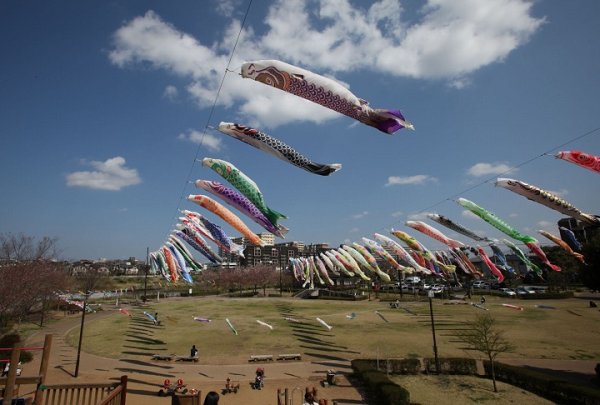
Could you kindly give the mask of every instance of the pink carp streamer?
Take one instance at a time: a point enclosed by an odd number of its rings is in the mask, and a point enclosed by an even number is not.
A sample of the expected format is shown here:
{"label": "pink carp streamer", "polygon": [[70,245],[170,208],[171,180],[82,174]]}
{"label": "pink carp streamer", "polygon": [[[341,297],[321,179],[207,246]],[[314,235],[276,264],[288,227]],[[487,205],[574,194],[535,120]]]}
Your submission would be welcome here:
{"label": "pink carp streamer", "polygon": [[600,173],[600,156],[596,156],[580,151],[575,150],[571,151],[561,151],[556,154],[555,157],[569,162],[597,173]]}

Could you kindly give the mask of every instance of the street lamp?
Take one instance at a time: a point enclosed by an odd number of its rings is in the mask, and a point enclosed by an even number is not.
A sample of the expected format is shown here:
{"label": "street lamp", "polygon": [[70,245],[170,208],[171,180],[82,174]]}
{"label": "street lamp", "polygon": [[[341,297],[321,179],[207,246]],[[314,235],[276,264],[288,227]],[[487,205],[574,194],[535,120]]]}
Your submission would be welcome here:
{"label": "street lamp", "polygon": [[433,341],[433,347],[436,369],[436,371],[439,375],[440,371],[440,365],[438,355],[436,340],[435,328],[432,304],[432,299],[434,296],[434,292],[431,290],[429,290],[428,294],[430,313],[432,331]]}
{"label": "street lamp", "polygon": [[80,361],[80,356],[82,344],[84,326],[87,304],[88,294],[86,293],[84,299],[82,313],[79,339],[77,352],[76,365],[74,375],[75,378],[79,377],[78,376]]}

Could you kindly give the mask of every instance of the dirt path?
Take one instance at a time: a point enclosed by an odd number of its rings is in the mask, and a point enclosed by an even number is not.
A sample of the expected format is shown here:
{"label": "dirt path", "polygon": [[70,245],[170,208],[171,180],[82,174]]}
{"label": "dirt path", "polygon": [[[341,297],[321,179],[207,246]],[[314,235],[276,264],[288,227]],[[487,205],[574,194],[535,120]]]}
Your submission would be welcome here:
{"label": "dirt path", "polygon": [[[119,380],[120,376],[127,375],[129,380],[127,402],[134,405],[171,404],[170,398],[157,397],[157,393],[166,378],[173,382],[180,378],[184,380],[188,388],[200,389],[204,394],[212,390],[221,392],[227,378],[240,383],[241,389],[237,394],[232,393],[221,397],[220,405],[234,404],[263,405],[277,403],[277,389],[289,388],[290,396],[294,392],[294,404],[299,404],[305,388],[317,387],[320,398],[328,399],[331,405],[334,400],[357,404],[363,403],[361,395],[348,381],[344,375],[339,375],[337,386],[322,388],[319,383],[326,378],[327,367],[318,363],[301,361],[213,365],[204,365],[200,363],[163,362],[150,360],[142,361],[137,357],[116,359],[102,357],[82,352],[78,379],[73,376],[77,357],[77,350],[66,343],[66,335],[71,329],[80,327],[80,315],[72,315],[58,321],[28,338],[27,345],[42,346],[45,334],[53,334],[53,345],[50,358],[50,368],[46,384],[106,383]],[[249,383],[254,379],[255,371],[258,366],[265,368],[265,388],[261,390],[252,390]],[[34,360],[26,365],[22,376],[36,375],[41,357],[39,352],[34,352]],[[114,316],[114,311],[107,311],[86,315],[86,323],[108,316]],[[23,386],[20,391],[23,395],[33,390],[33,386]],[[349,364],[339,363],[340,369],[349,370]]]}

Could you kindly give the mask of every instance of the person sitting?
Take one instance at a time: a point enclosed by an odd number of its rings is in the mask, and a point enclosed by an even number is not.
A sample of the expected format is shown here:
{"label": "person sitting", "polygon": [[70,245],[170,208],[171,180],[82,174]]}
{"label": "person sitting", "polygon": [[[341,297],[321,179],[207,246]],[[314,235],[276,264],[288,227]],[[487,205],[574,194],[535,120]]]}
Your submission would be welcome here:
{"label": "person sitting", "polygon": [[190,357],[192,358],[196,358],[198,355],[198,350],[197,350],[195,345],[193,345],[190,352]]}

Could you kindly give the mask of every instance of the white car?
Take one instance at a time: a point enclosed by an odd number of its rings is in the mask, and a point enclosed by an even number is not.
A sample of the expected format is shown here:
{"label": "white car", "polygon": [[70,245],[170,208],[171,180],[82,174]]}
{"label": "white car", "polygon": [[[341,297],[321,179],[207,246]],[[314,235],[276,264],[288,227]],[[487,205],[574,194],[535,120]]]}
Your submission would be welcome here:
{"label": "white car", "polygon": [[472,285],[473,288],[478,289],[486,289],[490,286],[484,281],[475,281]]}
{"label": "white car", "polygon": [[512,297],[516,296],[516,292],[513,289],[509,288],[500,288],[499,291],[501,294],[507,296]]}

